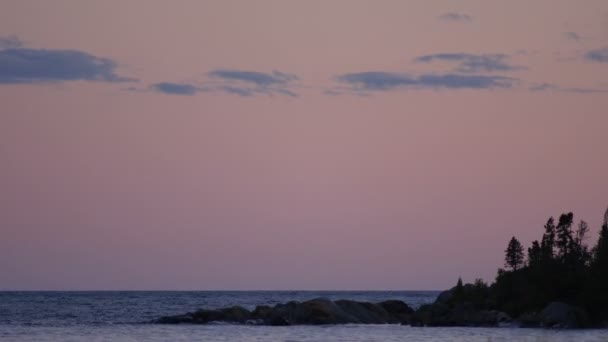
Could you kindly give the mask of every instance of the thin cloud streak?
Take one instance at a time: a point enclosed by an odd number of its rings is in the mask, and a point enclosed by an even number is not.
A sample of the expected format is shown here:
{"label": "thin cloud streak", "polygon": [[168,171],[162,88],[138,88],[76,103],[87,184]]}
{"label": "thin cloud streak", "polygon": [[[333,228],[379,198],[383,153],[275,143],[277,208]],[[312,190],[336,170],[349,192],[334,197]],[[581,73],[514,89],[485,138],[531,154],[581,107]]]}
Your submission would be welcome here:
{"label": "thin cloud streak", "polygon": [[291,89],[293,82],[299,80],[299,77],[295,75],[281,72],[276,70],[270,73],[243,70],[217,69],[207,73],[208,76],[214,79],[220,80],[219,85],[210,86],[210,90],[222,91],[226,93],[247,97],[261,94],[266,95],[282,95],[292,97],[299,96]]}
{"label": "thin cloud streak", "polygon": [[500,72],[524,70],[527,68],[520,66],[512,65],[508,63],[509,56],[504,54],[478,54],[480,55],[464,53],[440,53],[438,54],[433,54],[420,56],[415,59],[414,62],[419,63],[430,63],[436,61],[454,62],[459,63],[455,71],[466,73],[493,72],[500,71]]}
{"label": "thin cloud streak", "polygon": [[351,85],[353,90],[362,91],[386,91],[398,89],[478,89],[511,88],[518,81],[517,79],[500,76],[470,75],[452,74],[424,74],[417,76],[411,76],[406,74],[378,71],[371,71],[367,72],[363,72],[340,75],[335,79],[339,82]]}
{"label": "thin cloud streak", "polygon": [[252,71],[219,69],[218,70],[214,70],[208,73],[209,76],[230,81],[241,81],[255,84],[262,87],[279,84],[285,84],[291,81],[298,80],[297,76],[276,71],[269,73],[258,72]]}
{"label": "thin cloud streak", "polygon": [[582,37],[576,32],[565,32],[564,35],[566,38],[571,40],[578,41],[582,39]]}
{"label": "thin cloud streak", "polygon": [[186,95],[188,96],[196,94],[200,89],[195,86],[190,84],[181,83],[163,82],[152,84],[151,88],[163,93],[173,95]]}
{"label": "thin cloud streak", "polygon": [[540,84],[536,84],[528,86],[528,90],[535,92],[553,91],[562,92],[582,94],[607,93],[608,93],[608,90],[604,89],[589,88],[569,87],[562,87],[558,85],[550,83],[542,83]]}
{"label": "thin cloud streak", "polygon": [[446,21],[461,22],[469,22],[473,20],[471,16],[464,13],[452,12],[448,12],[439,16],[438,19]]}
{"label": "thin cloud streak", "polygon": [[251,71],[221,69],[216,69],[205,74],[213,80],[209,81],[202,81],[200,85],[185,83],[163,82],[154,84],[149,88],[170,95],[194,95],[200,92],[222,92],[228,94],[244,97],[250,97],[258,95],[279,95],[293,97],[298,97],[297,93],[291,90],[291,82],[299,79],[297,76],[277,71],[270,73]]}

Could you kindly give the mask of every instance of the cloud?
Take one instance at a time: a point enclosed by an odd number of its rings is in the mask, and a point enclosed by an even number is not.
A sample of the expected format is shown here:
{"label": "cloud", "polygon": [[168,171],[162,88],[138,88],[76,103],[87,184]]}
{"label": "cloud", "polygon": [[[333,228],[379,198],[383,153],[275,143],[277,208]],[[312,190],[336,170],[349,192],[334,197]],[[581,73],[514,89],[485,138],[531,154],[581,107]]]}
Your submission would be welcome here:
{"label": "cloud", "polygon": [[387,91],[401,88],[406,89],[479,89],[510,88],[518,81],[517,79],[498,76],[472,75],[452,74],[424,74],[417,76],[412,76],[405,74],[377,71],[363,72],[340,75],[335,79],[339,82],[349,84],[357,91]]}
{"label": "cloud", "polygon": [[439,54],[435,54],[420,56],[413,60],[418,63],[428,63],[436,61],[454,62],[459,64],[455,71],[466,73],[493,72],[499,71],[503,72],[508,71],[513,71],[525,69],[525,67],[512,65],[508,63],[509,56],[504,54],[480,54],[480,55],[464,53],[441,53]]}
{"label": "cloud", "polygon": [[587,88],[569,87],[562,87],[554,84],[548,83],[543,83],[539,84],[534,84],[529,86],[527,89],[534,92],[549,91],[565,92],[582,94],[601,93],[608,93],[608,90],[604,89]]}
{"label": "cloud", "polygon": [[152,85],[151,87],[156,90],[163,93],[167,94],[176,95],[193,95],[202,90],[193,85],[189,84],[181,83],[162,82],[158,83]]}
{"label": "cloud", "polygon": [[540,83],[542,84],[537,84],[531,85],[527,88],[531,91],[540,91],[557,90],[560,88],[556,86],[556,85],[548,83]]}
{"label": "cloud", "polygon": [[585,55],[585,58],[590,61],[602,63],[608,63],[608,47],[604,47],[606,48],[597,49],[588,51]]}
{"label": "cloud", "polygon": [[256,92],[252,89],[243,87],[238,87],[227,85],[219,87],[217,89],[228,93],[246,97],[255,95]]}
{"label": "cloud", "polygon": [[458,22],[468,22],[472,21],[473,18],[467,14],[454,12],[448,12],[439,16],[438,19],[442,20]]}
{"label": "cloud", "polygon": [[297,76],[274,71],[271,73],[266,73],[251,71],[218,69],[208,73],[209,76],[234,81],[241,81],[255,84],[259,86],[267,86],[279,84],[285,84],[291,81],[298,79]]}
{"label": "cloud", "polygon": [[0,49],[4,49],[19,48],[19,47],[23,46],[23,42],[16,36],[12,35],[10,36],[0,36]]}
{"label": "cloud", "polygon": [[211,89],[241,96],[252,96],[260,94],[271,95],[284,95],[296,98],[297,94],[291,89],[293,82],[299,80],[297,76],[277,71],[270,73],[240,70],[217,69],[207,73],[208,76],[216,80],[219,80],[219,84],[215,83],[210,86]]}
{"label": "cloud", "polygon": [[123,77],[116,74],[117,63],[110,59],[97,57],[80,51],[72,50],[60,50],[17,48],[0,49],[0,84],[38,83],[82,80],[89,81],[118,82],[135,81],[135,79]]}
{"label": "cloud", "polygon": [[289,89],[291,86],[290,82],[298,79],[297,76],[276,71],[270,73],[266,73],[251,71],[219,69],[208,72],[207,74],[212,80],[202,82],[198,85],[186,83],[163,82],[154,84],[149,87],[152,89],[170,95],[193,95],[199,92],[222,92],[243,97],[248,97],[258,95],[283,95],[293,97],[297,97],[296,93]]}
{"label": "cloud", "polygon": [[322,93],[329,96],[336,96],[344,94],[340,91],[331,89],[324,89]]}
{"label": "cloud", "polygon": [[578,34],[579,33],[574,32],[565,32],[564,34],[567,39],[578,41],[579,40],[583,38]]}

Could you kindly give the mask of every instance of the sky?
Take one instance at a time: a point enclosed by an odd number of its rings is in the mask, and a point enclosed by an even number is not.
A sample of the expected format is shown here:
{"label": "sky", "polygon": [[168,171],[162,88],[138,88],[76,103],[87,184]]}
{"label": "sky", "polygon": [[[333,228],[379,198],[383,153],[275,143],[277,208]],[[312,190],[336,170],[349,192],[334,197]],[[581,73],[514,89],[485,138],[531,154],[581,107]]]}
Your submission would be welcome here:
{"label": "sky", "polygon": [[518,237],[526,247],[541,236],[546,219],[571,210],[591,225],[589,244],[594,244],[608,199],[608,4],[605,0],[573,1],[547,0],[530,2],[353,0],[260,1],[4,0],[0,16],[0,290],[262,290],[295,289],[388,290],[445,289],[458,279],[493,281],[497,269],[504,266],[504,251],[511,236]]}

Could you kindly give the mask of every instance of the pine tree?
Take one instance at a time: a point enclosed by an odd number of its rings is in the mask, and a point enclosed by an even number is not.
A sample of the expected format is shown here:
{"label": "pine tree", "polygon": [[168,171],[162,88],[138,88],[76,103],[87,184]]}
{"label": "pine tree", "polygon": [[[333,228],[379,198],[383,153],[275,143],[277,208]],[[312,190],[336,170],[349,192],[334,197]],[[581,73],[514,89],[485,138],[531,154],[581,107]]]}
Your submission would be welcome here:
{"label": "pine tree", "polygon": [[576,268],[581,269],[589,263],[591,256],[587,246],[585,243],[586,235],[589,230],[588,225],[585,221],[581,220],[574,234],[574,239],[572,240],[572,244],[570,248],[572,256],[571,259],[573,262],[573,264]]}
{"label": "pine tree", "polygon": [[528,249],[528,265],[531,267],[536,267],[540,265],[542,261],[542,251],[541,246],[537,240],[536,240],[532,242],[532,246]]}
{"label": "pine tree", "polygon": [[597,244],[593,250],[593,256],[592,267],[595,272],[599,273],[608,274],[608,209],[607,209],[604,216],[604,221],[600,231],[599,238]]}
{"label": "pine tree", "polygon": [[571,229],[573,221],[573,213],[571,212],[567,214],[562,214],[559,219],[558,223],[556,227],[556,245],[558,249],[558,255],[562,263],[566,263],[566,260],[570,258],[571,250],[573,243],[572,229]]}
{"label": "pine tree", "polygon": [[545,232],[542,238],[541,243],[542,257],[543,261],[548,262],[552,260],[554,255],[555,238],[556,234],[555,229],[554,218],[550,217],[544,227],[545,228]]}
{"label": "pine tree", "polygon": [[515,272],[523,263],[524,259],[524,255],[523,248],[520,242],[514,237],[512,237],[505,252],[506,253],[505,258],[505,266],[510,268]]}

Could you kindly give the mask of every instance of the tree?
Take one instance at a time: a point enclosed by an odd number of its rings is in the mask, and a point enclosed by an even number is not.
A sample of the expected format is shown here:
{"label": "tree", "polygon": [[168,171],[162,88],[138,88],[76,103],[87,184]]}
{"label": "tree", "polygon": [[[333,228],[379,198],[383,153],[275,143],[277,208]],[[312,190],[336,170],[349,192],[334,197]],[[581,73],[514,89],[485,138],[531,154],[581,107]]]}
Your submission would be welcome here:
{"label": "tree", "polygon": [[465,296],[465,292],[463,284],[461,277],[459,277],[457,283],[457,284],[454,289],[452,296],[450,300],[450,303],[457,303],[463,300]]}
{"label": "tree", "polygon": [[556,234],[555,229],[554,218],[550,217],[544,227],[545,228],[545,232],[542,238],[541,243],[542,257],[543,261],[547,262],[552,260],[554,255],[555,239]]}
{"label": "tree", "polygon": [[528,249],[528,265],[531,267],[536,267],[540,265],[542,261],[542,251],[541,246],[537,240],[536,240],[532,242],[532,246]]}
{"label": "tree", "polygon": [[572,260],[574,266],[578,268],[582,268],[587,265],[591,258],[591,256],[587,246],[585,243],[586,235],[589,230],[588,225],[585,221],[581,220],[574,234],[574,238],[571,245],[570,250],[572,255],[570,259]]}
{"label": "tree", "polygon": [[505,266],[510,268],[515,271],[523,264],[524,258],[524,253],[523,248],[520,242],[514,237],[512,237],[505,251],[506,255],[505,256]]}
{"label": "tree", "polygon": [[604,221],[600,231],[599,238],[597,244],[593,250],[593,255],[592,266],[594,270],[598,273],[603,273],[605,276],[608,272],[608,209],[607,209],[604,216]]}
{"label": "tree", "polygon": [[556,245],[558,249],[558,255],[563,263],[570,257],[571,252],[571,248],[573,244],[572,229],[571,229],[573,221],[573,213],[571,212],[566,214],[562,214],[559,219],[558,223],[556,227]]}

